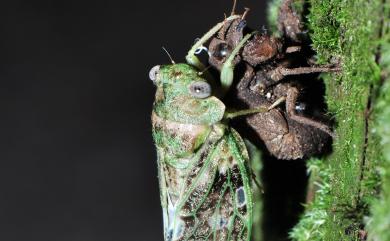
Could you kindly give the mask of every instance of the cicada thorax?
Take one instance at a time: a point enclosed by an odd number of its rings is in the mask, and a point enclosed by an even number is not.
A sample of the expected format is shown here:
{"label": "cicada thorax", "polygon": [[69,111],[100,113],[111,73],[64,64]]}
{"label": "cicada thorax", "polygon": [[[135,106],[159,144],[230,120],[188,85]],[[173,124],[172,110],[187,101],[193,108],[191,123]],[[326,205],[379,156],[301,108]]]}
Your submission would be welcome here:
{"label": "cicada thorax", "polygon": [[163,149],[166,156],[170,157],[168,161],[172,165],[179,168],[185,168],[188,164],[188,159],[200,145],[204,143],[205,140],[211,131],[211,127],[207,125],[202,125],[183,123],[165,119],[160,117],[155,113],[153,111],[152,116],[153,133],[156,146]]}
{"label": "cicada thorax", "polygon": [[154,114],[152,116],[153,130],[158,151],[160,174],[161,196],[164,214],[165,240],[248,240],[251,225],[252,207],[251,195],[246,167],[248,156],[244,145],[241,139],[235,131],[223,124],[199,125],[178,123],[161,118]]}

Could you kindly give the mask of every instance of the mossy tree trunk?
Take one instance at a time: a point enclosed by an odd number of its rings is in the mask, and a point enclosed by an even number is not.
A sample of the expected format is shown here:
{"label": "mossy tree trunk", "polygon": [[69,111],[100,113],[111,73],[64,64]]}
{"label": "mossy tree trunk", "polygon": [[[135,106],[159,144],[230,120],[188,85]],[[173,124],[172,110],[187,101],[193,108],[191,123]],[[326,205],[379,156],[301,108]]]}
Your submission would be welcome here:
{"label": "mossy tree trunk", "polygon": [[390,5],[389,0],[309,0],[309,13],[307,17],[307,24],[313,44],[313,48],[317,51],[319,63],[327,63],[332,59],[339,60],[343,72],[335,76],[324,75],[326,86],[326,100],[330,114],[335,118],[337,137],[334,141],[332,154],[324,159],[313,159],[308,161],[307,165],[311,174],[309,188],[315,193],[314,198],[307,206],[305,212],[299,222],[289,235],[295,240],[324,240],[328,241],[341,240],[365,240],[386,241],[390,240],[390,76],[390,35],[389,31]]}

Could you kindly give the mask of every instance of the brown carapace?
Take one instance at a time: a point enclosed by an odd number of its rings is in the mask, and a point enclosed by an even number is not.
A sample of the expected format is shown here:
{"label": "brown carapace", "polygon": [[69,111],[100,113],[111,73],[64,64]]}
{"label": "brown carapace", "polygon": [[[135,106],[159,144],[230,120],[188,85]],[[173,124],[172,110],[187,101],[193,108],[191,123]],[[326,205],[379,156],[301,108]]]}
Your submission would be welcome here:
{"label": "brown carapace", "polygon": [[[307,157],[320,153],[335,135],[328,125],[329,120],[324,113],[325,109],[323,105],[308,111],[308,107],[318,100],[307,99],[303,102],[299,101],[302,97],[301,93],[307,90],[311,82],[319,82],[314,74],[324,72],[337,72],[341,69],[334,65],[318,66],[312,64],[314,52],[310,48],[308,38],[304,30],[300,15],[294,11],[291,0],[285,0],[279,9],[278,28],[280,32],[280,37],[270,35],[265,30],[255,33],[235,58],[233,62],[239,71],[235,71],[236,87],[228,96],[235,103],[240,102],[242,106],[253,108],[264,106],[268,108],[268,112],[245,116],[246,125],[254,132],[256,137],[264,143],[271,155],[279,159],[298,159]],[[209,64],[219,70],[232,51],[246,33],[251,32],[246,23],[245,17],[247,10],[241,18],[226,22],[219,32],[209,43]]]}

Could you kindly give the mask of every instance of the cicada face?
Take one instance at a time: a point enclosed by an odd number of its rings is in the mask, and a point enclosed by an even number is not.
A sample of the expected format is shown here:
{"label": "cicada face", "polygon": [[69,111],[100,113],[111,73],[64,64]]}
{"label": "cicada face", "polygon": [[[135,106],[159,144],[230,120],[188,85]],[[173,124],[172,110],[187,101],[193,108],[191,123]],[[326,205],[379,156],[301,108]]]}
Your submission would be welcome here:
{"label": "cicada face", "polygon": [[187,64],[174,64],[172,65],[156,66],[151,69],[149,76],[157,87],[154,107],[154,111],[158,116],[167,120],[175,121],[180,123],[197,124],[214,124],[220,121],[223,117],[225,110],[225,106],[219,99],[212,95],[213,93],[211,86],[205,79],[200,76],[196,69]]}

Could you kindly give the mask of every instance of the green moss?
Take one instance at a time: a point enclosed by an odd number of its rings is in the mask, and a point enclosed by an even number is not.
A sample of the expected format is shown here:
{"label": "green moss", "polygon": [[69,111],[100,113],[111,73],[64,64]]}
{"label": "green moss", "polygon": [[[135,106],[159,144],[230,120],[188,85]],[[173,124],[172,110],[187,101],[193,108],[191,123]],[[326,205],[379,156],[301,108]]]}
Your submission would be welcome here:
{"label": "green moss", "polygon": [[381,133],[382,138],[381,144],[383,147],[383,153],[385,160],[384,162],[380,164],[379,169],[381,173],[382,179],[382,184],[381,197],[379,200],[375,201],[371,209],[372,211],[372,217],[368,220],[369,240],[382,241],[386,241],[390,240],[390,168],[390,125],[389,127],[390,119],[390,80],[388,80],[384,87],[382,91],[382,95],[378,103],[378,120],[376,132]]}
{"label": "green moss", "polygon": [[[318,168],[317,177],[312,177],[311,186],[315,182],[318,186],[314,201],[308,205],[305,214],[291,233],[291,237],[296,240],[359,240],[364,233],[364,221],[369,212],[369,207],[376,196],[376,191],[378,187],[378,180],[377,165],[382,161],[381,148],[378,144],[380,132],[374,130],[374,116],[370,115],[371,107],[376,103],[378,90],[380,86],[380,69],[376,59],[378,48],[381,42],[379,36],[383,11],[381,0],[357,0],[353,1],[331,0],[310,0],[311,5],[308,23],[313,44],[313,48],[318,52],[318,63],[339,62],[342,68],[342,73],[335,75],[324,75],[326,86],[326,99],[330,114],[335,117],[337,137],[334,141],[333,154],[322,161],[312,161],[307,165]],[[390,118],[384,121],[389,123]]]}
{"label": "green moss", "polygon": [[[380,144],[382,148],[383,161],[379,162],[377,168],[381,174],[381,194],[379,199],[374,201],[371,209],[372,215],[367,222],[369,236],[368,239],[372,241],[386,241],[390,240],[390,159],[390,75],[389,77],[390,69],[390,21],[387,19],[384,23],[384,28],[382,33],[381,50],[380,63],[383,70],[383,79],[384,83],[383,86],[380,90],[380,95],[375,104],[375,109],[374,113],[376,122],[375,123],[375,127],[372,131],[380,135]],[[390,3],[384,7],[384,16],[389,16],[390,12]]]}
{"label": "green moss", "polygon": [[309,160],[307,164],[310,175],[310,182],[309,192],[315,192],[316,198],[315,203],[311,203],[306,206],[306,212],[302,218],[298,226],[294,230],[291,235],[295,240],[310,241],[324,240],[325,233],[323,229],[326,222],[329,217],[329,214],[327,210],[327,206],[329,202],[329,194],[331,190],[330,182],[332,175],[329,169],[322,160],[317,159]]}

